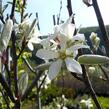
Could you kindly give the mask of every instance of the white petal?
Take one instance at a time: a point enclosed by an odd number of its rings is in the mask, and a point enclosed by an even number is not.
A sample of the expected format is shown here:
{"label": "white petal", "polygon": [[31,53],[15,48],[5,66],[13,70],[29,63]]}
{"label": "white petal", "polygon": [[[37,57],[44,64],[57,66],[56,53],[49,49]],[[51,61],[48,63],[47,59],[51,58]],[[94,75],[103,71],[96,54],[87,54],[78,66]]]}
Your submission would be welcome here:
{"label": "white petal", "polygon": [[27,44],[28,48],[32,51],[34,50],[33,44],[31,42],[27,42],[29,43]]}
{"label": "white petal", "polygon": [[46,60],[50,59],[53,59],[58,58],[59,54],[57,52],[49,50],[41,49],[39,49],[36,54],[36,56],[42,59],[48,59]]}
{"label": "white petal", "polygon": [[41,41],[41,39],[36,36],[37,37],[33,37],[28,41],[36,44],[39,44]]}
{"label": "white petal", "polygon": [[71,39],[73,36],[75,29],[75,25],[70,23],[64,23],[61,28],[64,34],[66,34],[67,37]]}
{"label": "white petal", "polygon": [[58,74],[61,69],[62,63],[62,61],[63,60],[59,59],[55,62],[53,62],[49,68],[49,71],[48,76],[50,80],[53,80]]}
{"label": "white petal", "polygon": [[73,37],[74,40],[78,40],[85,41],[85,37],[84,34],[78,34],[74,36]]}
{"label": "white petal", "polygon": [[80,65],[77,61],[72,58],[66,58],[65,60],[68,71],[73,72],[78,74],[82,74],[82,69]]}
{"label": "white petal", "polygon": [[67,49],[69,50],[73,50],[73,51],[83,48],[88,48],[89,50],[89,46],[81,44],[78,44],[74,45]]}
{"label": "white petal", "polygon": [[13,28],[13,21],[10,19],[8,19],[5,24],[0,37],[0,52],[3,52],[7,47],[11,37],[11,33]]}
{"label": "white petal", "polygon": [[73,18],[74,18],[74,17],[73,13],[68,19],[66,22],[69,23],[71,23]]}

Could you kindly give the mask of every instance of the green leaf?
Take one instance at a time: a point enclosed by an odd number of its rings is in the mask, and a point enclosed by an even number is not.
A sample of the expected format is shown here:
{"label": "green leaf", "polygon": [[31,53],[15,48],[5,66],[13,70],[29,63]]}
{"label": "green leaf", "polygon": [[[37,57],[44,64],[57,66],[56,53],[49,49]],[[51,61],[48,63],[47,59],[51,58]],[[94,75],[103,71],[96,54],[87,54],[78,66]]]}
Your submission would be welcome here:
{"label": "green leaf", "polygon": [[19,90],[19,96],[21,97],[25,92],[27,88],[28,84],[28,73],[23,73],[20,79],[19,80],[18,86]]}
{"label": "green leaf", "polygon": [[87,55],[83,55],[79,56],[78,61],[80,64],[101,64],[108,63],[109,62],[109,58],[105,56],[98,55],[94,55],[86,54]]}

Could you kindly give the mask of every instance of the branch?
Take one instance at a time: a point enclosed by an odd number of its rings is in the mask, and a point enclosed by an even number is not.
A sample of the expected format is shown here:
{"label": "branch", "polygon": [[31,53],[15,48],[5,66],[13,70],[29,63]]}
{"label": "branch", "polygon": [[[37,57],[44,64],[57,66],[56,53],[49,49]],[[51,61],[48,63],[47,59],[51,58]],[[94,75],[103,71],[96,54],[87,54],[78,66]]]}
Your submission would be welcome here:
{"label": "branch", "polygon": [[79,76],[75,73],[71,72],[72,76],[73,76],[77,79],[83,82],[84,80],[85,79]]}
{"label": "branch", "polygon": [[57,25],[59,25],[60,21],[61,12],[62,8],[62,0],[60,2],[60,8],[59,13],[57,17]]}
{"label": "branch", "polygon": [[14,18],[14,14],[16,2],[16,0],[13,0],[13,2],[11,12],[10,18],[13,19]]}
{"label": "branch", "polygon": [[105,27],[103,19],[98,5],[97,0],[91,0],[93,1],[93,5],[96,15],[99,25],[102,35],[104,42],[104,44],[106,48],[106,52],[108,57],[109,57],[109,39],[107,31]]}
{"label": "branch", "polygon": [[0,20],[1,20],[4,25],[5,23],[5,22],[2,15],[1,17],[0,15]]}
{"label": "branch", "polygon": [[[70,17],[73,13],[72,8],[71,0],[67,0],[67,7],[69,15]],[[73,17],[72,22],[74,25],[75,23],[74,18]]]}
{"label": "branch", "polygon": [[83,72],[84,82],[86,85],[87,86],[88,86],[92,97],[96,105],[97,109],[102,109],[102,108],[98,100],[95,92],[92,86],[91,82],[89,78],[88,73],[87,73],[84,65],[81,65]]}
{"label": "branch", "polygon": [[47,76],[48,75],[45,75],[41,83],[38,87],[38,91],[42,90],[41,89],[41,87],[45,81],[45,80]]}
{"label": "branch", "polygon": [[22,58],[27,66],[31,72],[36,73],[36,72],[29,63],[26,58],[22,57]]}
{"label": "branch", "polygon": [[36,13],[36,18],[38,19],[38,23],[37,24],[38,30],[40,30],[39,21],[38,13]]}
{"label": "branch", "polygon": [[8,109],[10,109],[10,107],[5,95],[3,91],[0,89],[0,91],[3,97],[5,102],[6,102],[7,108]]}
{"label": "branch", "polygon": [[12,31],[12,36],[11,34],[12,42],[12,49],[13,57],[12,55],[13,64],[13,68],[14,78],[15,92],[15,96],[16,100],[15,105],[15,109],[20,109],[20,102],[18,88],[18,67],[17,63],[18,64],[17,60],[17,56],[16,52],[17,54],[16,49],[16,38],[15,31]]}
{"label": "branch", "polygon": [[[69,15],[70,17],[73,13],[72,8],[71,0],[67,0],[67,7]],[[72,19],[72,23],[75,24],[74,17]],[[77,31],[75,27],[75,31],[73,35],[76,35]]]}
{"label": "branch", "polygon": [[[36,77],[32,82],[31,84],[27,89],[21,99],[22,102],[29,94],[36,85],[36,84],[38,81],[43,72],[41,72],[36,75]],[[38,66],[35,68],[37,74],[37,72],[38,71],[40,71],[41,69],[41,71],[46,69],[44,68],[46,68],[52,63],[44,63],[46,64],[42,64]]]}
{"label": "branch", "polygon": [[31,84],[27,89],[21,99],[22,102],[29,94],[36,85],[39,79],[43,72],[39,73],[38,74],[34,80],[33,80]]}
{"label": "branch", "polygon": [[15,89],[15,95],[17,99],[18,97],[18,81],[17,68],[18,67],[17,64],[17,60],[16,47],[16,38],[15,33],[16,32],[12,31],[12,47],[13,55],[12,60],[13,58],[13,69],[14,75]]}
{"label": "branch", "polygon": [[2,86],[5,90],[7,94],[13,103],[15,103],[15,99],[7,83],[2,74],[0,72],[0,82]]}
{"label": "branch", "polygon": [[109,78],[107,72],[106,73],[105,69],[102,69],[104,68],[100,65],[98,65],[102,71],[106,79],[109,80]]}
{"label": "branch", "polygon": [[55,15],[53,15],[53,24],[56,25]]}
{"label": "branch", "polygon": [[[84,65],[81,65],[83,73],[84,83],[88,86],[92,97],[98,109],[102,109],[100,104],[95,93],[95,91],[94,91],[91,83],[89,77],[87,73]],[[67,0],[67,4],[69,4],[67,6],[69,14],[69,16],[71,16],[73,12],[72,10],[71,1],[72,0]],[[77,50],[79,51],[79,55],[83,54],[82,53],[82,50],[81,49]],[[73,17],[72,22],[73,23],[75,24],[74,19]],[[76,29],[74,35],[77,33]]]}

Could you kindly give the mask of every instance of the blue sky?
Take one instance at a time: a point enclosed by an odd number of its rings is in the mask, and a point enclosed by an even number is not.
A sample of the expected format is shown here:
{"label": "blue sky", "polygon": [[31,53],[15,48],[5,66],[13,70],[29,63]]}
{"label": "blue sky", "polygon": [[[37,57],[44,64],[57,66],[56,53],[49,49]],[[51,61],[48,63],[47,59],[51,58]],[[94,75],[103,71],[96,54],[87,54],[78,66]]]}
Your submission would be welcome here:
{"label": "blue sky", "polygon": [[[27,8],[26,12],[33,13],[32,18],[32,20],[35,16],[35,12],[38,12],[39,16],[39,20],[41,31],[44,34],[48,34],[52,32],[53,30],[53,20],[52,16],[53,14],[57,15],[59,13],[60,5],[60,0],[26,0],[28,1]],[[97,20],[96,19],[95,13],[93,9],[93,7],[89,7],[89,8],[84,4],[83,4],[82,0],[72,0],[72,2],[73,12],[75,13],[75,17],[76,27],[80,27],[78,26],[82,25],[82,27],[95,26],[99,25],[98,24]],[[99,4],[100,9],[104,20],[105,24],[109,24],[109,15],[108,11],[109,9],[109,0],[97,0]],[[67,4],[67,0],[62,0],[62,7],[61,16],[61,20],[65,20],[64,21],[68,18]],[[11,1],[13,0],[9,0],[7,1]]]}

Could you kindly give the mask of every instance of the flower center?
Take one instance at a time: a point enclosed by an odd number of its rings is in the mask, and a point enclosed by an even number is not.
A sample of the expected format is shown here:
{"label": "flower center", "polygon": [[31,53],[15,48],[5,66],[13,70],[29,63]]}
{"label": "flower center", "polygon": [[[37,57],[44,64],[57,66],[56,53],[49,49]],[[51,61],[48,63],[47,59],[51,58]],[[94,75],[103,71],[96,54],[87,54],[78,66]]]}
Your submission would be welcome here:
{"label": "flower center", "polygon": [[60,52],[59,54],[59,58],[61,58],[63,60],[67,57],[66,52]]}

